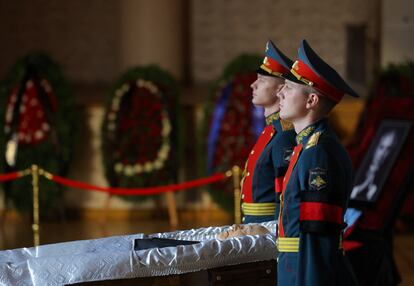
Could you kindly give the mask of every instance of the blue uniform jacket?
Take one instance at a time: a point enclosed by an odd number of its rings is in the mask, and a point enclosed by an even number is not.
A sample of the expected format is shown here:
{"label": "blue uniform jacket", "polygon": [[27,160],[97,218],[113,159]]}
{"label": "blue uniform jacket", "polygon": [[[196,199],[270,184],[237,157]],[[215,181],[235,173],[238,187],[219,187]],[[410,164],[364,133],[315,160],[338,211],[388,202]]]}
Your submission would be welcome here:
{"label": "blue uniform jacket", "polygon": [[253,148],[246,163],[246,167],[243,175],[241,192],[242,202],[253,203],[276,203],[276,208],[274,205],[272,214],[262,215],[243,215],[243,223],[256,223],[274,220],[277,218],[278,210],[278,204],[279,196],[275,196],[275,179],[278,178],[282,180],[288,166],[291,153],[295,144],[295,133],[292,124],[282,120],[279,117],[279,113],[274,113],[266,118],[267,125],[262,134],[258,139],[256,144]]}
{"label": "blue uniform jacket", "polygon": [[[296,138],[298,145],[295,149],[285,178],[283,194],[281,200],[281,209],[279,219],[279,237],[299,238],[298,249],[290,251],[279,249],[278,264],[278,286],[292,286],[355,285],[353,276],[341,248],[341,234],[344,226],[343,219],[353,182],[353,175],[351,162],[346,151],[330,128],[326,119],[322,119],[306,128],[298,134]],[[283,244],[279,243],[278,249]]]}

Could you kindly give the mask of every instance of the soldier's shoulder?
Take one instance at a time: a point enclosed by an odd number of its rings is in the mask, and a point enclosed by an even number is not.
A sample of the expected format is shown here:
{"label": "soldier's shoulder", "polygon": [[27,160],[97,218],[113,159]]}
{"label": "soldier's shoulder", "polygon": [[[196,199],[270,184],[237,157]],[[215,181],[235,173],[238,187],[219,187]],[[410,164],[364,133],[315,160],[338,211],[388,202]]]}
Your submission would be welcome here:
{"label": "soldier's shoulder", "polygon": [[319,135],[317,131],[314,135],[316,137],[308,139],[308,142],[304,148],[305,149],[303,153],[304,157],[311,161],[318,160],[326,160],[330,157],[340,158],[340,159],[345,165],[345,161],[348,161],[348,156],[346,150],[337,137],[333,135],[328,132],[321,132]]}
{"label": "soldier's shoulder", "polygon": [[330,135],[322,131],[318,131],[311,135],[311,136],[307,142],[303,147],[303,157],[305,157],[305,160],[309,160],[314,161],[316,157],[317,158],[322,159],[322,158],[326,158],[328,153],[332,153],[328,150],[333,146],[330,145],[335,144],[334,139],[329,136]]}
{"label": "soldier's shoulder", "polygon": [[300,166],[300,170],[306,172],[310,169],[318,167],[326,168],[329,160],[329,152],[321,142],[321,136],[319,136],[318,141],[308,145],[312,147],[306,148],[306,144],[304,147],[300,156],[301,163]]}

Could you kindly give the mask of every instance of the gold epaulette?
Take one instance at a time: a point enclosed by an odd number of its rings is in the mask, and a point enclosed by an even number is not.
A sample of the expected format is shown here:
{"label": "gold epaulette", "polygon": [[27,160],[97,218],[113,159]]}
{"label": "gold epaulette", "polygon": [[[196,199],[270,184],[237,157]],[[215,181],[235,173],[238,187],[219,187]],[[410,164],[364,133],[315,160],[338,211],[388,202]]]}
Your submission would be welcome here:
{"label": "gold epaulette", "polygon": [[315,130],[315,126],[312,125],[308,127],[301,131],[297,134],[296,139],[297,144],[302,144],[303,138],[307,137],[309,135]]}
{"label": "gold epaulette", "polygon": [[312,147],[318,144],[318,143],[321,133],[319,130],[318,132],[316,132],[311,136],[306,145],[305,149],[311,148]]}
{"label": "gold epaulette", "polygon": [[285,131],[293,129],[294,127],[292,123],[288,121],[281,119],[280,122],[282,130]]}

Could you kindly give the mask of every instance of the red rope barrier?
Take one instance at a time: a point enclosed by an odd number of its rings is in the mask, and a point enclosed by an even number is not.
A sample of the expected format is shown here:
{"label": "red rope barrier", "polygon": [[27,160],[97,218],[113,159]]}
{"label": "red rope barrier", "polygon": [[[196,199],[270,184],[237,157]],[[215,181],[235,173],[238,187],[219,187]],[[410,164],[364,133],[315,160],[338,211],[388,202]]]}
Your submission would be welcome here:
{"label": "red rope barrier", "polygon": [[3,182],[17,179],[18,178],[23,176],[24,174],[21,172],[11,172],[13,173],[1,174],[0,175],[0,182]]}
{"label": "red rope barrier", "polygon": [[167,192],[173,192],[196,187],[209,184],[223,180],[227,178],[226,174],[222,173],[217,173],[209,177],[202,178],[182,183],[156,187],[144,188],[117,188],[105,187],[97,186],[78,181],[72,180],[55,175],[51,174],[46,175],[45,177],[55,182],[69,187],[81,189],[89,191],[98,191],[105,192],[116,195],[152,195]]}

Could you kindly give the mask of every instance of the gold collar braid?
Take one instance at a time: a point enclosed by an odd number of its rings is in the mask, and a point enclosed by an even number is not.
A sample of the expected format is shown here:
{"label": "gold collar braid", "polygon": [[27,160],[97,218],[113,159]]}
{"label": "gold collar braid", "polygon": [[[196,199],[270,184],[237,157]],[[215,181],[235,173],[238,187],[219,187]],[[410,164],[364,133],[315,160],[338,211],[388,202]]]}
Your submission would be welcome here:
{"label": "gold collar braid", "polygon": [[308,136],[315,130],[315,126],[311,125],[313,126],[310,126],[306,128],[297,134],[299,135],[296,136],[296,140],[297,144],[301,144],[303,140],[303,138],[304,138]]}
{"label": "gold collar braid", "polygon": [[275,112],[277,113],[274,113],[266,117],[266,123],[267,125],[271,125],[274,121],[279,120],[280,116],[279,112]]}

